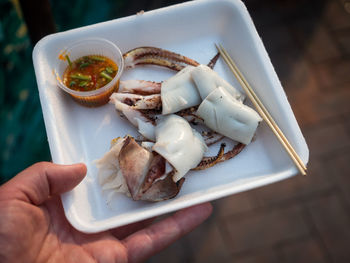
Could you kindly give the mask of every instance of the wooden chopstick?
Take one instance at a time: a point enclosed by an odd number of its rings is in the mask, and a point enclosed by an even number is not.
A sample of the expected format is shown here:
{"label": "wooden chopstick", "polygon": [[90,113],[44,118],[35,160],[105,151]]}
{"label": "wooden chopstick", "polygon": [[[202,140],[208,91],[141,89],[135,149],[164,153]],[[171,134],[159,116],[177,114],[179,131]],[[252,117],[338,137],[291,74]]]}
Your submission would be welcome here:
{"label": "wooden chopstick", "polygon": [[[234,67],[235,71],[234,73],[236,77],[241,79],[244,83],[246,88],[249,89],[250,92],[256,101],[262,109],[269,119],[276,130],[286,143],[288,147],[296,158],[298,159],[298,161],[305,171],[307,169],[306,167],[287,139],[278,126],[263,104],[254,92],[253,90],[240,71],[234,62],[230,57],[225,49],[220,45],[220,47],[222,51],[233,67]],[[237,74],[239,75],[237,77],[236,73]]]}
{"label": "wooden chopstick", "polygon": [[271,129],[279,141],[287,152],[298,169],[302,175],[306,175],[306,167],[296,152],[269,113],[266,108],[258,97],[255,93],[238,68],[232,59],[227,52],[222,46],[218,46],[215,44],[216,47],[231,70],[237,79],[259,113]]}

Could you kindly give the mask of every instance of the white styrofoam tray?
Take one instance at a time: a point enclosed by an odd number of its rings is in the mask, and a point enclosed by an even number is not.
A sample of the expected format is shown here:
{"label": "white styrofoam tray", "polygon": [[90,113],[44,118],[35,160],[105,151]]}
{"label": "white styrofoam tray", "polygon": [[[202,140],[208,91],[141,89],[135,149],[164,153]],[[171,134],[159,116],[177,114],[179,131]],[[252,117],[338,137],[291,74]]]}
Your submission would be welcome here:
{"label": "white styrofoam tray", "polygon": [[[305,163],[307,163],[309,154],[307,146],[271,62],[244,4],[238,0],[200,0],[186,3],[72,30],[47,36],[36,45],[33,52],[33,59],[47,134],[53,162],[63,164],[83,162],[88,166],[87,176],[75,189],[62,195],[63,206],[68,219],[75,228],[84,232],[97,232],[123,225],[236,193],[278,181],[297,174],[297,170],[284,150],[265,123],[261,123],[257,131],[256,140],[247,146],[237,157],[207,170],[187,173],[184,185],[176,198],[158,203],[136,202],[122,195],[117,194],[108,202],[107,193],[102,192],[97,180],[97,169],[93,162],[108,151],[111,139],[128,134],[136,135],[134,128],[117,114],[113,105],[109,104],[98,108],[87,108],[79,105],[57,87],[52,70],[60,50],[77,40],[90,37],[100,37],[105,38],[117,44],[123,52],[139,46],[152,46],[164,48],[185,55],[205,64],[216,54],[214,43],[221,43],[232,56],[248,80]],[[142,79],[160,81],[172,76],[174,73],[158,67],[147,66],[125,71],[121,79]],[[215,68],[220,75],[234,85],[239,86],[223,61],[219,60]]]}

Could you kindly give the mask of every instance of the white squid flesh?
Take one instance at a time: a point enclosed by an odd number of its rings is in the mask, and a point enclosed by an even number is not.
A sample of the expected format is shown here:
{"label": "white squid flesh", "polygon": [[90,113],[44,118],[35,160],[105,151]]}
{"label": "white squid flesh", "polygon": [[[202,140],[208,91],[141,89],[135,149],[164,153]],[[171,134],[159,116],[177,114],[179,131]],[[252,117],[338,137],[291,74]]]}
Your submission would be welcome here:
{"label": "white squid flesh", "polygon": [[155,133],[156,135],[156,142],[151,149],[162,156],[177,170],[173,176],[173,180],[176,182],[180,180],[190,169],[194,168],[199,164],[207,150],[207,147],[201,135],[197,131],[193,129],[185,119],[177,115],[171,114],[161,119],[157,124]]}
{"label": "white squid flesh", "polygon": [[200,105],[197,111],[197,115],[201,117],[204,121],[204,124],[213,130],[234,140],[245,144],[249,144],[254,136],[257,126],[262,119],[253,109],[245,105],[237,100],[228,93],[226,89],[219,87],[211,92]]}

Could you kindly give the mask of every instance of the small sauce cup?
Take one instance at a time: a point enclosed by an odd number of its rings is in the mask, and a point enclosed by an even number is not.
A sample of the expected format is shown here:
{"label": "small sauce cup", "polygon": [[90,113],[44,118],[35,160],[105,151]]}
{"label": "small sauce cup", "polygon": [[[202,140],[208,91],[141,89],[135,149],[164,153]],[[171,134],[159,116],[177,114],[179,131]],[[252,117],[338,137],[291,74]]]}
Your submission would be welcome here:
{"label": "small sauce cup", "polygon": [[[63,50],[58,54],[56,67],[54,71],[59,87],[71,96],[75,101],[84,106],[91,107],[95,107],[103,105],[107,103],[111,94],[118,90],[120,78],[123,71],[124,65],[123,56],[119,48],[113,43],[105,39],[99,38],[89,38],[74,43]],[[119,66],[117,73],[111,81],[99,89],[88,91],[79,91],[71,89],[63,83],[63,76],[65,71],[69,65],[67,59],[67,55],[72,62],[84,56],[88,56],[90,55],[107,57]]]}

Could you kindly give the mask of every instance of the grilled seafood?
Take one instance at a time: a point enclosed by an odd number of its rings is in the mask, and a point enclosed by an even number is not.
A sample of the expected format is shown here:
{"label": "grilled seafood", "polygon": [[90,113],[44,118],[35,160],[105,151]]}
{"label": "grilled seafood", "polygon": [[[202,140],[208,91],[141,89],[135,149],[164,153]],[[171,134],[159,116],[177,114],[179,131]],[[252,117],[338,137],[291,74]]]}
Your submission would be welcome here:
{"label": "grilled seafood", "polygon": [[[189,58],[163,49],[148,47],[140,47],[132,50],[124,54],[126,68],[131,68],[140,64],[152,64],[166,67],[179,72],[172,77],[160,83],[149,81],[127,80],[121,81],[119,92],[111,95],[110,102],[114,104],[116,109],[136,127],[143,138],[140,142],[129,136],[115,140],[111,148],[96,164],[99,169],[99,177],[104,189],[113,189],[129,196],[134,200],[160,201],[172,198],[178,194],[185,179],[184,175],[191,170],[202,170],[232,158],[242,151],[246,145],[250,142],[261,119],[254,110],[243,104],[245,96],[212,70],[218,58],[217,54],[206,67]],[[231,150],[225,152],[226,145],[222,143],[216,156],[204,156],[209,146],[220,141],[224,136],[238,142]],[[206,126],[204,131],[196,131],[195,126]],[[190,123],[199,124],[192,127]]]}
{"label": "grilled seafood", "polygon": [[157,142],[144,147],[138,144],[135,139],[130,136],[114,139],[108,152],[100,159],[96,161],[96,165],[99,170],[98,177],[103,190],[112,189],[116,192],[123,193],[135,200],[156,201],[166,200],[174,197],[178,194],[185,179],[183,176],[190,170],[201,170],[209,168],[218,163],[235,156],[244,148],[244,144],[239,144],[230,151],[224,153],[225,144],[222,144],[217,155],[210,157],[203,157],[207,147],[199,134],[189,126],[189,124],[182,118],[176,115],[169,115],[163,119],[157,129]]}
{"label": "grilled seafood", "polygon": [[173,70],[178,71],[182,70],[186,65],[198,66],[199,64],[198,62],[189,58],[173,52],[164,49],[153,47],[138,47],[127,52],[123,54],[124,61],[126,69],[135,67],[136,65],[149,64],[156,65],[164,67],[168,67],[168,68]]}
{"label": "grilled seafood", "polygon": [[116,192],[123,193],[135,200],[158,201],[169,199],[177,195],[181,188],[184,178],[176,183],[172,179],[170,173],[160,180],[160,176],[164,176],[165,168],[165,160],[161,156],[149,151],[137,144],[133,137],[126,136],[123,138],[117,138],[111,146],[111,149],[100,159],[96,161],[96,165],[99,170],[98,177],[103,190],[113,189]]}
{"label": "grilled seafood", "polygon": [[[179,71],[177,74],[161,83],[146,81],[136,81],[134,80],[122,82],[119,93],[113,94],[114,98],[137,109],[146,109],[145,102],[148,106],[147,109],[157,109],[162,108],[162,114],[168,114],[177,112],[184,109],[199,105],[209,94],[211,92],[218,87],[222,87],[232,95],[236,99],[241,102],[244,100],[244,95],[227,82],[218,76],[218,74],[207,66],[203,65],[198,65],[198,67],[188,66]],[[158,104],[151,103],[155,99],[150,95],[155,95],[160,93],[160,98],[157,99]]]}

